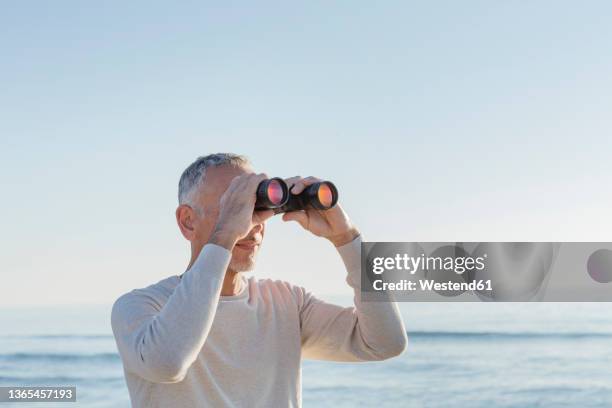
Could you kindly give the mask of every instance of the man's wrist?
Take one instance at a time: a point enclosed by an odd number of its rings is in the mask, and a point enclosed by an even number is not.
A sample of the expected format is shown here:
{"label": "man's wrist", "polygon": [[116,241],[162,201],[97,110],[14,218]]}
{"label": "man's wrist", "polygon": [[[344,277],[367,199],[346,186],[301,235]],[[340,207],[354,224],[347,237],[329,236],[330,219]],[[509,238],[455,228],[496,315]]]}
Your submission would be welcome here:
{"label": "man's wrist", "polygon": [[230,232],[220,229],[216,229],[211,236],[208,242],[225,248],[230,251],[232,251],[234,246],[237,241],[237,235]]}
{"label": "man's wrist", "polygon": [[355,227],[351,227],[350,229],[342,233],[332,236],[328,237],[328,240],[336,247],[340,247],[347,244],[351,242],[361,234]]}

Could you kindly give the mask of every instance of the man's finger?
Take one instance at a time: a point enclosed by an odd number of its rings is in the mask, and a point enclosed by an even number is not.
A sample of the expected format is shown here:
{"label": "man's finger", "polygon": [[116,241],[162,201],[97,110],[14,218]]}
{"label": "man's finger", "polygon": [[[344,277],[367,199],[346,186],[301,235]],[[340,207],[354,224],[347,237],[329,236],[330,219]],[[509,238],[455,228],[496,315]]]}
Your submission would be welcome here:
{"label": "man's finger", "polygon": [[295,221],[299,223],[302,227],[306,229],[308,226],[308,216],[305,212],[300,210],[301,211],[293,211],[287,212],[283,215],[282,219],[287,222],[290,221]]}
{"label": "man's finger", "polygon": [[295,184],[300,180],[303,178],[300,176],[295,176],[288,178],[284,179],[284,180],[290,190],[292,188],[294,184]]}
{"label": "man's finger", "polygon": [[248,178],[246,182],[245,189],[247,191],[251,191],[255,193],[259,184],[264,180],[268,178],[268,177],[265,173],[261,173],[259,174],[251,174]]}
{"label": "man's finger", "polygon": [[302,177],[300,176],[296,176],[292,177],[285,179],[284,180],[290,191],[291,191],[294,185],[302,179]]}
{"label": "man's finger", "polygon": [[321,179],[311,176],[310,176],[297,181],[291,190],[292,194],[298,194],[302,192],[306,187],[315,183],[323,181]]}

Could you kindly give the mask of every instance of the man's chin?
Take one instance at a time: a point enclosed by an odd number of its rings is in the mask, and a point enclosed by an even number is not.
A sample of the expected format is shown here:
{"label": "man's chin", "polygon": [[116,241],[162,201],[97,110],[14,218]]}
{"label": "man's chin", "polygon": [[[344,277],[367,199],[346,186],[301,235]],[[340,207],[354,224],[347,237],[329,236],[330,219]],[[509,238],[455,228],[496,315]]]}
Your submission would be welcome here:
{"label": "man's chin", "polygon": [[229,268],[234,271],[239,272],[248,272],[254,270],[256,258],[258,253],[257,248],[253,249],[249,248],[243,248],[236,246],[232,255]]}

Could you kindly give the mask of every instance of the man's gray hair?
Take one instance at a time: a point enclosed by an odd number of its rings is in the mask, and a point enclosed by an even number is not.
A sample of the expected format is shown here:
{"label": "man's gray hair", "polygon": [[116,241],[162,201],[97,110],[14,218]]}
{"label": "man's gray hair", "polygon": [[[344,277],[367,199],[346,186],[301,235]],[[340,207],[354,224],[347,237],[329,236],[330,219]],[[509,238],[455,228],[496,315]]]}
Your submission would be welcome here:
{"label": "man's gray hair", "polygon": [[230,153],[216,153],[200,157],[185,169],[181,176],[179,183],[178,196],[179,204],[186,204],[193,205],[193,201],[194,195],[202,184],[204,180],[206,169],[210,167],[216,167],[224,165],[242,166],[249,165],[249,161],[246,156]]}

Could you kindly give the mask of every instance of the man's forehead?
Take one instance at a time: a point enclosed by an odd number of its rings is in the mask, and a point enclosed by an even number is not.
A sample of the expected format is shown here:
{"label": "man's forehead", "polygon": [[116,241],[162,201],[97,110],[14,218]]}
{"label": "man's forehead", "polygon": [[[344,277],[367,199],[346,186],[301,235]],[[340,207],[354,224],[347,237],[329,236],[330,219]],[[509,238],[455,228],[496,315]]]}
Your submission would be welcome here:
{"label": "man's forehead", "polygon": [[204,178],[203,191],[207,193],[210,192],[220,191],[222,192],[226,190],[233,178],[234,178],[243,174],[254,173],[253,169],[247,165],[242,165],[238,166],[234,165],[220,165],[222,166],[211,167],[206,169]]}

